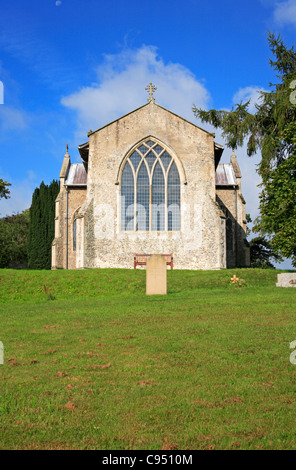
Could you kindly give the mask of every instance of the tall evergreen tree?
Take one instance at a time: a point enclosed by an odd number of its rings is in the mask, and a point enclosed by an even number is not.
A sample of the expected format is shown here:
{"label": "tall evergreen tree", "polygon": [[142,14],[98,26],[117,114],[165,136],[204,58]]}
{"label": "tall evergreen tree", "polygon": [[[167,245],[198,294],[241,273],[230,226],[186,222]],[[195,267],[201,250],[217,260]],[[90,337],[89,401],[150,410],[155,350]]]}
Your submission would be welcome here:
{"label": "tall evergreen tree", "polygon": [[261,161],[258,168],[258,172],[262,179],[262,191],[260,197],[260,216],[255,223],[255,231],[261,235],[270,237],[270,245],[274,252],[292,258],[292,263],[296,267],[296,194],[295,190],[296,152],[296,108],[295,99],[296,77],[296,52],[293,47],[289,50],[279,36],[268,33],[269,45],[274,57],[269,63],[277,74],[278,83],[270,85],[270,91],[261,93],[259,104],[256,105],[256,112],[253,114],[248,111],[249,102],[237,104],[231,111],[203,110],[193,107],[194,114],[204,122],[210,123],[216,128],[221,128],[227,146],[233,149],[243,145],[244,141],[247,140],[247,152],[249,156],[253,155],[256,151],[261,150]]}
{"label": "tall evergreen tree", "polygon": [[42,181],[39,188],[36,188],[32,197],[32,203],[30,209],[30,222],[28,242],[28,257],[29,267],[33,269],[51,269],[51,245],[54,238],[54,226],[55,200],[59,191],[59,183],[55,180],[48,186]]}

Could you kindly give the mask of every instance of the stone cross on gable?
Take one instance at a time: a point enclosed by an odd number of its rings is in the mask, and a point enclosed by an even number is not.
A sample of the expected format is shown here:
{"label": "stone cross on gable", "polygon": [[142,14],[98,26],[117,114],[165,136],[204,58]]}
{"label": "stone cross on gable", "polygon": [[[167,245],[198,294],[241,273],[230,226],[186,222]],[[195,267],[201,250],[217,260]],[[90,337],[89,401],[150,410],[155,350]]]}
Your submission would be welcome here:
{"label": "stone cross on gable", "polygon": [[149,94],[148,102],[155,102],[155,97],[154,99],[153,94],[157,89],[157,87],[150,82],[145,89]]}

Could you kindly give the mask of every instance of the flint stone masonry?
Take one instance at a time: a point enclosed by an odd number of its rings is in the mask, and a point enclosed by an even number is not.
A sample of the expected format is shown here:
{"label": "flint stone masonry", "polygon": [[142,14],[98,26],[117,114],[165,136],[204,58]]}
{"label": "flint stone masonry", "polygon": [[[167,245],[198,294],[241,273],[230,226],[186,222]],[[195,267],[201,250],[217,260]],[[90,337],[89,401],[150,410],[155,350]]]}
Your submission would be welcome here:
{"label": "flint stone masonry", "polygon": [[[174,269],[218,269],[236,266],[249,266],[248,255],[249,249],[245,242],[245,207],[241,195],[239,174],[237,170],[231,186],[216,185],[216,170],[223,151],[222,147],[213,140],[215,136],[152,101],[95,131],[88,133],[88,141],[78,147],[82,160],[81,171],[84,167],[87,177],[83,182],[71,180],[72,166],[67,149],[60,175],[60,192],[56,201],[56,228],[52,251],[52,269],[118,268],[133,269],[134,253],[174,253]],[[127,159],[138,146],[150,139],[168,152],[176,164],[180,180],[180,231],[121,231],[121,178],[123,169]],[[76,251],[73,242],[73,225],[76,219]],[[231,243],[227,243],[227,228],[232,232]]]}
{"label": "flint stone masonry", "polygon": [[296,273],[282,273],[277,275],[277,280],[278,282],[276,284],[277,287],[296,287]]}
{"label": "flint stone masonry", "polygon": [[146,269],[146,295],[167,295],[167,271],[166,260],[162,256],[158,254],[154,254],[147,260]]}

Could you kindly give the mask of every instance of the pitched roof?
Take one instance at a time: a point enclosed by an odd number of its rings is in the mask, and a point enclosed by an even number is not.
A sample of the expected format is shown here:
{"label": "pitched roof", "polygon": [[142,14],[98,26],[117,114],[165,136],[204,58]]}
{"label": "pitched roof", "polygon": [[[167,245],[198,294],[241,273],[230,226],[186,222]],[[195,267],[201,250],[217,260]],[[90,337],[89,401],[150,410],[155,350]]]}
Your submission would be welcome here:
{"label": "pitched roof", "polygon": [[235,175],[233,167],[231,163],[223,163],[225,164],[220,164],[217,166],[216,173],[216,185],[221,186],[237,186],[238,184]]}
{"label": "pitched roof", "polygon": [[[208,131],[200,127],[192,122],[173,112],[162,106],[157,103],[149,102],[148,102],[143,105],[110,122],[94,131],[89,131],[88,136],[95,133],[108,126],[128,116],[129,115],[134,113],[147,106],[152,105],[162,109],[167,112],[190,124],[208,134],[214,136],[214,133]],[[84,145],[86,144],[81,144]]]}
{"label": "pitched roof", "polygon": [[86,186],[87,184],[87,174],[84,165],[81,163],[77,164],[71,164],[65,181],[65,185],[68,186]]}
{"label": "pitched roof", "polygon": [[[143,108],[152,104],[152,105],[157,107],[173,115],[195,127],[199,129],[207,134],[212,135],[215,139],[215,133],[210,132],[202,128],[190,121],[175,113],[160,105],[156,103],[148,102],[141,106],[118,118],[93,131],[91,129],[88,133],[88,137],[93,134],[109,126],[133,113],[138,111]],[[89,142],[88,141],[78,146],[78,149],[80,153],[82,160],[87,164],[88,160]],[[223,152],[224,148],[223,146],[215,142],[214,141],[215,161],[216,166],[217,166]]]}

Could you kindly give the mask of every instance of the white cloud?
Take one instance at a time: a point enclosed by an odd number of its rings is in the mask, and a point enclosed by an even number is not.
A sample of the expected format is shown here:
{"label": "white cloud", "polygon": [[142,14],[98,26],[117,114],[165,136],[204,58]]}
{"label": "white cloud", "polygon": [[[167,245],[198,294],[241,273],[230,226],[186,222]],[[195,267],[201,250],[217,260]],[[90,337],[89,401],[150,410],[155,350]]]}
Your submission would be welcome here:
{"label": "white cloud", "polygon": [[[262,180],[256,170],[259,163],[260,163],[261,157],[260,152],[250,157],[247,154],[247,146],[245,142],[242,147],[238,147],[234,152],[236,154],[242,177],[242,193],[246,201],[246,212],[250,214],[253,221],[259,214],[259,197],[260,189],[258,186]],[[229,163],[232,150],[225,146],[225,148],[221,159],[221,163]],[[213,131],[216,133],[215,141],[224,145],[225,144],[221,135],[223,133],[217,129]]]}
{"label": "white cloud", "polygon": [[[261,183],[261,179],[257,171],[257,168],[261,160],[261,156],[260,152],[250,157],[247,154],[247,142],[244,142],[244,145],[235,150],[242,175],[242,192],[246,202],[246,212],[250,214],[253,221],[259,214],[259,200],[260,188],[257,186]],[[233,105],[250,100],[248,111],[252,113],[256,112],[255,104],[260,104],[260,91],[267,91],[262,88],[254,86],[250,86],[241,88],[233,95]],[[221,162],[230,162],[231,149],[225,148]],[[220,130],[216,130],[216,136],[215,140],[223,144],[222,132]]]}
{"label": "white cloud", "polygon": [[62,1],[58,0],[56,2],[56,6],[60,6],[62,3]]}
{"label": "white cloud", "polygon": [[15,130],[19,131],[27,128],[28,117],[26,113],[22,110],[16,109],[17,108],[6,106],[5,104],[0,106],[0,130],[6,131],[11,130]]}
{"label": "white cloud", "polygon": [[[260,151],[251,157],[247,156],[247,143],[244,141],[244,145],[235,150],[242,175],[242,192],[246,202],[246,212],[250,214],[253,221],[259,214],[259,198],[260,188],[257,186],[262,182],[257,170],[258,165],[261,159]],[[233,105],[250,100],[248,111],[252,113],[256,112],[255,103],[260,104],[260,91],[267,91],[262,88],[254,86],[249,86],[247,87],[241,88],[233,95]],[[214,130],[206,126],[200,125],[216,134],[215,141],[225,145],[225,142],[222,136],[222,131],[219,129]],[[225,149],[222,156],[221,162],[228,163],[230,160],[230,156],[233,151],[225,146]]]}
{"label": "white cloud", "polygon": [[249,87],[240,88],[235,94],[233,98],[233,104],[235,105],[240,103],[241,102],[245,103],[249,100],[250,100],[250,104],[249,105],[248,110],[251,114],[256,112],[256,104],[260,105],[261,97],[260,92],[268,91],[264,89],[259,87],[253,86],[247,86]]}
{"label": "white cloud", "polygon": [[97,77],[96,82],[89,86],[84,87],[75,93],[62,99],[62,104],[67,107],[76,111],[80,138],[85,138],[87,132],[90,128],[94,130],[114,120],[136,108],[146,103],[148,95],[145,89],[146,85],[151,82],[157,86],[157,90],[154,95],[157,103],[194,122],[195,118],[192,112],[193,103],[202,108],[207,108],[210,100],[210,95],[203,84],[199,81],[189,69],[178,63],[166,63],[158,56],[156,47],[151,46],[144,46],[136,50],[126,49],[118,54],[104,56],[103,63],[96,69]]}
{"label": "white cloud", "polygon": [[30,170],[27,173],[27,177],[20,181],[15,181],[5,174],[0,167],[1,175],[3,178],[11,183],[10,190],[10,199],[0,199],[0,217],[4,217],[4,216],[23,211],[31,206],[33,192],[36,187],[36,177],[34,171]]}
{"label": "white cloud", "polygon": [[[152,46],[144,46],[137,50],[124,50],[119,54],[105,56],[103,62],[97,69],[96,82],[62,99],[63,105],[77,112],[78,139],[86,139],[87,132],[90,128],[94,130],[146,103],[148,95],[145,89],[146,85],[151,82],[157,86],[157,90],[154,95],[156,102],[205,129],[216,134],[215,141],[225,146],[220,129],[214,129],[211,125],[200,123],[194,116],[192,110],[193,102],[198,108],[207,109],[212,105],[210,94],[202,82],[198,80],[189,69],[180,64],[172,63],[166,63],[157,54],[157,49]],[[258,215],[258,200],[259,190],[257,186],[260,182],[260,178],[256,171],[256,166],[260,160],[260,156],[248,157],[245,145],[236,151],[238,160],[242,173],[242,191],[247,203],[246,209],[253,219]],[[259,96],[258,92],[259,87],[250,86],[239,90],[234,96],[233,103],[251,99],[250,111],[255,110],[254,105],[258,100]],[[229,162],[231,150],[225,147],[221,162]]]}
{"label": "white cloud", "polygon": [[281,2],[275,2],[274,19],[275,21],[282,26],[288,24],[296,26],[296,0],[288,0]]}
{"label": "white cloud", "polygon": [[246,212],[250,214],[253,221],[259,216],[259,198],[260,188],[257,186],[261,183],[261,179],[256,169],[261,160],[261,156],[257,152],[257,154],[250,157],[247,154],[247,149],[245,144],[244,146],[236,150],[236,152],[241,171],[242,177],[242,192],[244,197],[246,201]]}

